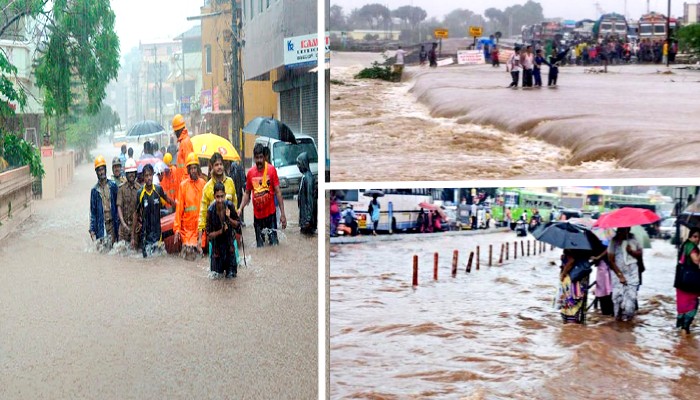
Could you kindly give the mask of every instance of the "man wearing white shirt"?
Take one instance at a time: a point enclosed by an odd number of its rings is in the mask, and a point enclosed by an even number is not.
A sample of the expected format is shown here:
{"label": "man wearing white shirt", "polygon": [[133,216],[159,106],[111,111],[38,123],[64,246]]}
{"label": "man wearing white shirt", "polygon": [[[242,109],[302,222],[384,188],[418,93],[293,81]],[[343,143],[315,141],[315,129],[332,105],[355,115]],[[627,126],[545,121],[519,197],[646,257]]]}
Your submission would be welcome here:
{"label": "man wearing white shirt", "polygon": [[401,45],[400,47],[399,45],[395,55],[396,62],[395,60],[394,69],[395,79],[396,81],[400,81],[404,65],[404,60],[406,53],[402,48]]}

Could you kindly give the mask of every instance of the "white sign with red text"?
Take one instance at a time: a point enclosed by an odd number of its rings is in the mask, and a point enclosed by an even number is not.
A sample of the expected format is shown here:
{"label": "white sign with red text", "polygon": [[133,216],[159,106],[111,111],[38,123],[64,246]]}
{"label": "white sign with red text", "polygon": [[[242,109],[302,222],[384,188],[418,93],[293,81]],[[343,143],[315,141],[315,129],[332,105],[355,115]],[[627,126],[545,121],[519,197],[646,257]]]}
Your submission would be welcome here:
{"label": "white sign with red text", "polygon": [[462,50],[457,52],[457,56],[458,64],[462,65],[463,64],[485,64],[485,57],[483,51],[477,50]]}
{"label": "white sign with red text", "polygon": [[[283,43],[284,49],[284,63],[286,67],[294,66],[298,66],[316,64],[318,59],[318,38],[315,33],[307,35],[285,38]],[[325,54],[329,54],[330,50],[330,36],[329,32],[326,32],[325,41]]]}

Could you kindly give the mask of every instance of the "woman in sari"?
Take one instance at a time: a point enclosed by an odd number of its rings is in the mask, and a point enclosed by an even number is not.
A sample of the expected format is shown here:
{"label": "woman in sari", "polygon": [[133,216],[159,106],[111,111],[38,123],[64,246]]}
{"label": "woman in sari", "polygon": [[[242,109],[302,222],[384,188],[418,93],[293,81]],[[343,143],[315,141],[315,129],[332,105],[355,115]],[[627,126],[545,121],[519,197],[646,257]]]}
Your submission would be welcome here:
{"label": "woman in sari", "polygon": [[[699,298],[700,294],[687,292],[676,287],[677,301],[677,317],[676,328],[680,328],[690,334],[690,327],[698,311]],[[700,249],[697,248],[700,241],[700,229],[694,228],[690,230],[688,238],[680,248],[675,281],[678,282],[680,272],[682,268],[697,268],[700,264]]]}
{"label": "woman in sari", "polygon": [[642,247],[630,232],[630,227],[622,227],[617,229],[615,235],[610,241],[608,248],[608,257],[609,265],[614,273],[611,278],[613,287],[612,294],[613,298],[614,314],[617,320],[628,321],[634,317],[637,309],[637,294],[640,283],[640,276],[639,272],[638,261],[642,256]]}
{"label": "woman in sari", "polygon": [[565,249],[561,258],[562,262],[560,277],[559,299],[560,313],[564,323],[576,323],[581,324],[585,323],[586,304],[588,287],[589,276],[587,275],[580,279],[574,282],[571,278],[570,273],[576,264],[580,262],[588,262],[590,252]]}
{"label": "woman in sari", "polygon": [[[606,315],[610,316],[614,315],[613,309],[614,310],[612,298],[612,284],[610,270],[607,260],[607,250],[592,259],[592,262],[597,268],[595,290],[596,299],[600,307],[602,315]],[[608,244],[605,241],[604,244]]]}

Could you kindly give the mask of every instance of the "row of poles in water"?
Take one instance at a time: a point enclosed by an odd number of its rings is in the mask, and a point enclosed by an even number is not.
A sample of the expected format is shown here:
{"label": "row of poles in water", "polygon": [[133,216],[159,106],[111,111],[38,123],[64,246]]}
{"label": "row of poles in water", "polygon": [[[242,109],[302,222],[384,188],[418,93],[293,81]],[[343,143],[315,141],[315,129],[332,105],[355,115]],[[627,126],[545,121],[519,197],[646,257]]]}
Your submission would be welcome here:
{"label": "row of poles in water", "polygon": [[[520,240],[520,249],[521,257],[540,254],[548,250],[545,242],[532,241],[532,252],[531,249],[531,241]],[[471,273],[472,266],[475,258],[475,268],[479,271],[481,262],[480,251],[480,246],[476,246],[476,250],[470,252],[467,264],[466,263],[465,273]],[[506,242],[501,244],[499,261],[498,259],[498,265],[502,265],[504,261],[508,261],[510,253],[510,242]],[[456,277],[458,268],[459,256],[459,251],[454,249],[452,260],[452,278]],[[413,255],[413,286],[418,286],[418,255]],[[438,266],[439,254],[435,251],[433,259],[433,280],[438,280]],[[493,245],[489,243],[488,254],[488,265],[490,268],[493,264]],[[513,241],[513,259],[517,259],[518,255],[518,241]],[[554,246],[550,246],[549,250],[553,250]]]}

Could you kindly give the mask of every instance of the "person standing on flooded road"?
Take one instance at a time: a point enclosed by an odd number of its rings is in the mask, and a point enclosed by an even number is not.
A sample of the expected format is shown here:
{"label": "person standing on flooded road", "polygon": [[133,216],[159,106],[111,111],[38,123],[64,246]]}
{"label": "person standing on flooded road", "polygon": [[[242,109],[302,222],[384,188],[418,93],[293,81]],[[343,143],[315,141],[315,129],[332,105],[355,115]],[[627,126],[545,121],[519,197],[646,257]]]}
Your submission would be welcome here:
{"label": "person standing on flooded road", "polygon": [[177,161],[176,180],[179,184],[182,180],[186,178],[186,159],[187,155],[194,151],[186,126],[184,118],[181,114],[178,114],[173,117],[172,124],[173,130],[178,142],[178,146]]}
{"label": "person standing on flooded road", "polygon": [[119,186],[127,181],[122,171],[122,160],[118,157],[114,157],[112,161],[112,170],[113,174],[111,179]]}
{"label": "person standing on flooded road", "polygon": [[520,47],[515,47],[513,53],[509,58],[506,65],[506,72],[510,72],[512,79],[512,83],[507,87],[517,89],[519,81],[519,77],[521,68],[520,59]]}
{"label": "person standing on flooded road", "polygon": [[202,253],[201,239],[198,235],[199,229],[198,230],[203,189],[205,185],[205,181],[199,177],[199,160],[193,151],[187,158],[186,167],[189,175],[189,179],[184,179],[180,184],[178,191],[178,198],[176,204],[175,219],[173,227],[173,231],[175,235],[174,239],[176,244],[182,241],[182,247],[181,256],[186,259],[191,260],[195,259],[196,253]]}
{"label": "person standing on flooded road", "polygon": [[425,46],[421,44],[421,48],[419,54],[419,59],[420,65],[421,67],[425,66],[428,57],[428,53],[425,49]]}
{"label": "person standing on flooded road", "polygon": [[402,74],[404,66],[404,62],[406,51],[402,49],[402,46],[398,46],[395,56],[396,60],[394,66],[394,73],[396,81],[400,81]]}
{"label": "person standing on flooded road", "polygon": [[[146,164],[143,168],[144,185],[139,191],[137,195],[138,201],[136,209],[136,214],[140,220],[142,228],[141,233],[142,253],[144,258],[150,255],[160,246],[161,236],[160,209],[168,204],[167,197],[163,192],[161,187],[153,184],[154,169],[151,164]],[[133,224],[132,231],[132,247],[136,245],[134,228],[137,224]],[[169,205],[174,206],[174,204]]]}
{"label": "person standing on flooded road", "polygon": [[[119,187],[116,202],[120,222],[119,231],[119,239],[132,244],[132,225],[135,221],[135,213],[138,200],[138,192],[141,188],[136,182],[137,165],[133,159],[128,159],[125,165],[125,173],[127,182]],[[139,232],[138,228],[136,231]]]}
{"label": "person standing on flooded road", "polygon": [[378,198],[378,194],[372,194],[373,199],[370,203],[368,208],[368,212],[370,215],[371,220],[373,224],[373,235],[377,236],[377,230],[380,217],[380,211],[381,207]]}
{"label": "person standing on flooded road", "polygon": [[299,221],[300,230],[302,234],[313,235],[316,230],[317,200],[314,177],[310,170],[310,162],[307,152],[301,152],[297,158],[297,167],[303,175],[300,182],[298,195]]}
{"label": "person standing on flooded road", "polygon": [[542,65],[546,62],[542,54],[542,50],[538,48],[534,61],[534,68],[533,72],[534,82],[534,86],[542,88],[541,69]]}
{"label": "person standing on flooded road", "polygon": [[534,57],[532,53],[532,46],[528,45],[524,53],[523,51],[520,56],[521,65],[523,70],[523,80],[522,84],[523,88],[531,88],[533,85],[533,77],[534,61]]}
{"label": "person standing on flooded road", "polygon": [[428,53],[429,66],[432,68],[436,68],[438,66],[437,63],[437,53],[436,48],[437,50],[438,44],[434,42],[431,49]]}
{"label": "person standing on flooded road", "polygon": [[615,235],[610,241],[608,248],[608,252],[609,266],[615,274],[611,276],[613,287],[612,295],[613,297],[614,314],[617,320],[628,321],[634,317],[637,309],[637,294],[640,284],[640,277],[638,265],[638,261],[642,256],[642,248],[640,244],[630,232],[630,228],[627,227],[617,228]]}
{"label": "person standing on flooded road", "polygon": [[202,236],[206,227],[206,220],[207,210],[211,204],[215,201],[214,194],[214,187],[217,182],[222,183],[225,188],[226,198],[233,203],[235,208],[238,202],[235,185],[233,180],[225,174],[224,162],[223,157],[219,152],[214,152],[209,161],[209,170],[210,178],[203,187],[201,192],[200,201],[198,227],[197,247],[201,249],[202,243]]}
{"label": "person standing on flooded road", "polygon": [[240,230],[238,215],[232,202],[228,200],[224,184],[220,182],[215,182],[213,189],[215,201],[207,208],[206,227],[206,232],[211,244],[210,259],[210,279],[217,279],[225,275],[226,277],[231,279],[237,277],[237,260],[235,255],[234,240],[236,232]]}
{"label": "person standing on flooded road", "polygon": [[697,270],[700,266],[700,250],[697,245],[700,241],[700,229],[696,228],[692,228],[686,241],[681,245],[679,254],[674,282],[674,287],[676,287],[676,293],[677,313],[676,328],[679,328],[687,334],[690,334],[690,327],[698,311],[700,294],[680,289],[680,275],[685,268],[692,268]]}
{"label": "person standing on flooded road", "polygon": [[280,209],[280,220],[281,230],[286,228],[286,218],[283,198],[279,186],[279,180],[275,167],[265,161],[264,152],[265,147],[260,143],[256,143],[253,150],[255,165],[247,172],[246,188],[245,195],[237,212],[240,216],[252,197],[254,216],[254,225],[257,247],[263,247],[267,238],[270,245],[278,245],[275,197],[278,201]]}
{"label": "person standing on flooded road", "polygon": [[106,162],[103,156],[98,155],[94,161],[95,172],[99,182],[91,189],[90,208],[90,224],[89,233],[93,241],[97,240],[102,244],[109,248],[118,240],[119,222],[116,202],[118,189],[117,184],[107,178],[106,167]]}
{"label": "person standing on flooded road", "polygon": [[558,300],[560,308],[560,314],[564,323],[576,323],[581,324],[585,323],[585,317],[587,309],[586,303],[588,288],[589,275],[587,274],[572,277],[571,271],[579,264],[590,264],[588,260],[590,254],[586,251],[565,249],[561,257],[562,265],[560,275],[560,284]]}

